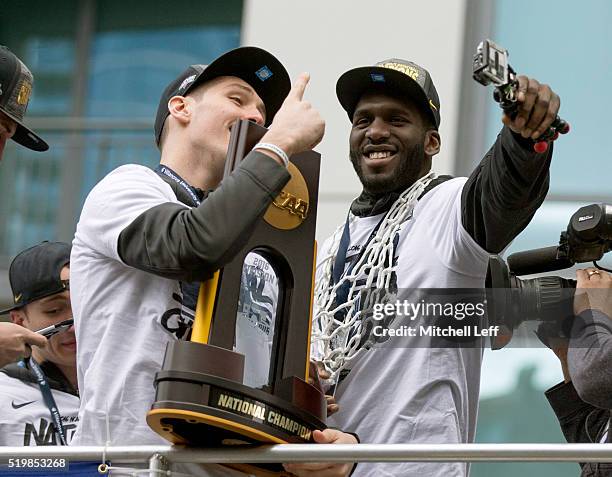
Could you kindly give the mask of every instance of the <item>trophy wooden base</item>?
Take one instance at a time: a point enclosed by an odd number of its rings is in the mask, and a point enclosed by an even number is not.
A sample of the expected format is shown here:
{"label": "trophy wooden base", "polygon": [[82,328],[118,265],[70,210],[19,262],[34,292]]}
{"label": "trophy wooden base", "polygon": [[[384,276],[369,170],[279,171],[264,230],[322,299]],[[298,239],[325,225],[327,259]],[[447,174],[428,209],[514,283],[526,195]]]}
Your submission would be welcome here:
{"label": "trophy wooden base", "polygon": [[[147,422],[152,429],[167,440],[175,444],[202,447],[210,447],[226,445],[240,445],[294,443],[310,442],[314,429],[325,429],[326,402],[323,394],[315,387],[296,377],[284,379],[273,394],[246,386],[242,382],[244,360],[242,355],[222,348],[193,342],[177,341],[168,345],[162,370],[155,375],[156,400],[147,416]],[[255,470],[250,464],[246,467],[241,465],[232,467],[251,472],[257,470],[272,472],[268,474],[255,472],[259,475],[278,475],[283,472],[281,464],[257,464]]]}

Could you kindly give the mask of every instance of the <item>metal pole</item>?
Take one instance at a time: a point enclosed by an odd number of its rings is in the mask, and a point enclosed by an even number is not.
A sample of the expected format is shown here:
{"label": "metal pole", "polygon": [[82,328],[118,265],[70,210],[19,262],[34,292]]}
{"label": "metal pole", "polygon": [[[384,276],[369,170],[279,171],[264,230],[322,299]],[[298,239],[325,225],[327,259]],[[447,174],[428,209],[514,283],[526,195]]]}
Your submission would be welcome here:
{"label": "metal pole", "polygon": [[[612,444],[406,444],[369,444],[347,445],[317,444],[290,444],[251,448],[206,449],[165,446],[127,446],[106,448],[106,458],[117,463],[147,462],[155,453],[163,456],[171,463],[210,463],[323,462],[470,462],[612,462]],[[31,457],[63,457],[70,460],[80,460],[101,461],[104,447],[79,447],[48,446],[44,447],[0,447],[0,462],[6,462],[8,458]]]}
{"label": "metal pole", "polygon": [[[60,191],[59,204],[57,211],[55,239],[71,242],[74,235],[76,223],[80,214],[80,199],[82,183],[82,179],[86,153],[85,138],[82,134],[71,132],[64,138],[65,150],[60,167],[61,176],[59,180]],[[89,79],[90,53],[95,31],[96,0],[83,0],[76,3],[79,9],[76,27],[75,50],[75,70],[73,74],[71,116],[76,117],[84,116],[87,103],[87,91]]]}
{"label": "metal pole", "polygon": [[497,461],[518,462],[612,462],[612,444],[459,444],[440,445],[424,444],[361,444],[355,445],[291,444],[242,449],[184,449],[179,452],[168,454],[168,458],[173,462],[193,462],[202,463],[221,462],[225,463],[306,462],[465,462],[493,462]]}

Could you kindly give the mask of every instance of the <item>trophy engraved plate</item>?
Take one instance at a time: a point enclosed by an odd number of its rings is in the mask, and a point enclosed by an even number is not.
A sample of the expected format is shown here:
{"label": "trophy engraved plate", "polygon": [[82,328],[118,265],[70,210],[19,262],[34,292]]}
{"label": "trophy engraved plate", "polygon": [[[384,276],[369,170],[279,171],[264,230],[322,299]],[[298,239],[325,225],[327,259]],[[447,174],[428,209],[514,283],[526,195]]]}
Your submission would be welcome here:
{"label": "trophy engraved plate", "polygon": [[[198,446],[234,445],[261,443],[300,443],[312,441],[312,431],[325,428],[326,402],[321,390],[309,383],[309,357],[315,254],[315,237],[320,155],[312,150],[291,156],[288,168],[291,179],[257,222],[247,242],[229,263],[201,286],[191,340],[171,342],[167,348],[162,369],[155,377],[156,399],[147,416],[148,425],[164,438],[175,444]],[[225,177],[231,172],[268,130],[243,119],[233,126],[226,160]],[[284,472],[279,464],[258,464],[256,469],[249,465],[233,467],[263,475],[278,475]],[[271,276],[277,290],[267,291],[261,283]],[[251,303],[249,297],[260,298]]]}

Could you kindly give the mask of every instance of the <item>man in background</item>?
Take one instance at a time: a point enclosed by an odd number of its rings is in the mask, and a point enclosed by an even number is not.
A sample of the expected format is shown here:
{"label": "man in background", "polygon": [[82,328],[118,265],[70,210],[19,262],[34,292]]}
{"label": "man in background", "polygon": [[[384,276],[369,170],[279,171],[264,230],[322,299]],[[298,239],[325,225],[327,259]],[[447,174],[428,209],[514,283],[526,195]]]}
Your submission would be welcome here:
{"label": "man in background", "polygon": [[[0,445],[16,446],[67,445],[75,431],[79,405],[76,370],[76,339],[72,323],[66,323],[51,336],[44,347],[33,346],[31,356],[0,369]],[[14,301],[14,305],[0,313],[9,313],[13,324],[32,332],[55,326],[72,318],[69,285],[70,244],[58,242],[44,242],[19,253],[10,265],[9,275]]]}
{"label": "man in background", "polygon": [[[1,162],[7,139],[11,139],[27,148],[37,151],[44,151],[48,149],[48,144],[24,125],[23,120],[28,104],[33,85],[33,76],[23,62],[6,47],[0,45],[0,160]],[[44,337],[31,332],[26,328],[9,323],[0,322],[0,367],[30,355],[30,345],[43,346],[46,341]]]}

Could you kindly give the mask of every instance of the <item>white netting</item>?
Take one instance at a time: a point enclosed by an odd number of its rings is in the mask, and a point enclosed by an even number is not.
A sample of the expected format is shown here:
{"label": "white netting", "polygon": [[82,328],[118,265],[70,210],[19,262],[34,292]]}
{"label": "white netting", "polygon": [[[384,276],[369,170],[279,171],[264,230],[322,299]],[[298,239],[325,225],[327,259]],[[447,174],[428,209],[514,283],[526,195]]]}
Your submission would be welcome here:
{"label": "white netting", "polygon": [[[334,285],[331,279],[334,261],[338,251],[344,226],[339,227],[333,235],[330,255],[322,265],[324,269],[315,286],[314,307],[314,328],[312,336],[313,356],[322,363],[331,375],[330,380],[335,382],[340,372],[356,357],[360,350],[366,349],[371,345],[369,337],[363,336],[368,327],[368,312],[375,303],[380,303],[388,299],[393,269],[394,251],[394,238],[402,225],[411,215],[418,199],[429,183],[438,176],[433,171],[415,182],[415,183],[401,194],[384,217],[374,237],[370,240],[355,266]],[[348,286],[348,293],[346,302],[336,304],[335,300],[339,289]],[[354,216],[350,215],[348,220],[355,220]]]}

